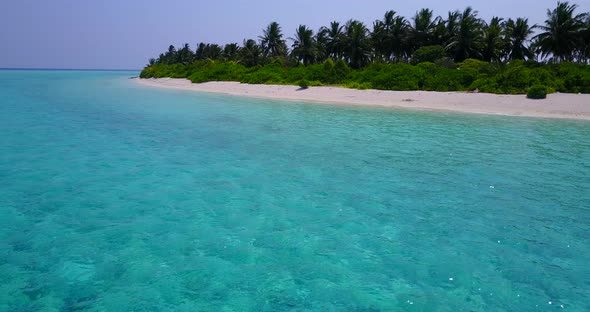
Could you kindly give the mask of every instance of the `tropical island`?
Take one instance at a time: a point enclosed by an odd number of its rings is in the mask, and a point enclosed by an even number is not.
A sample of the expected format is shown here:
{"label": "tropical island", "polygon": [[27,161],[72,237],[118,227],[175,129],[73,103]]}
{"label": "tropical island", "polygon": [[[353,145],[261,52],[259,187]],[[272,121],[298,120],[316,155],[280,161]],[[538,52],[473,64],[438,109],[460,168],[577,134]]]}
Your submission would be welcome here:
{"label": "tropical island", "polygon": [[[259,38],[244,40],[242,45],[235,43],[221,45],[201,42],[193,52],[188,43],[177,49],[172,45],[156,58],[152,58],[140,74],[140,78],[182,78],[198,83],[226,81],[260,85],[297,85],[304,89],[314,86],[340,87],[365,90],[426,91],[448,92],[453,91],[512,95],[524,94],[533,99],[542,99],[551,93],[590,93],[590,13],[579,13],[577,5],[559,1],[557,7],[547,10],[547,19],[543,25],[532,25],[527,18],[505,19],[497,16],[485,22],[472,7],[468,7],[462,11],[450,11],[445,17],[437,16],[429,9],[421,9],[410,19],[400,16],[394,11],[387,11],[383,18],[375,21],[371,27],[357,20],[342,23],[335,21],[315,32],[303,24],[295,30],[293,37],[286,37],[277,21],[270,23]],[[571,99],[561,101],[568,104]]]}

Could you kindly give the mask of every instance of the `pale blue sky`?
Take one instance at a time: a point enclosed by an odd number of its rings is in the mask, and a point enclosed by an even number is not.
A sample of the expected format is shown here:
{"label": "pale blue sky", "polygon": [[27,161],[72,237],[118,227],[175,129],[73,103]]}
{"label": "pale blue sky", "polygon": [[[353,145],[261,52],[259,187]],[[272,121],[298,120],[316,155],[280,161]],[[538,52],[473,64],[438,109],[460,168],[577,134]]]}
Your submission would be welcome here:
{"label": "pale blue sky", "polygon": [[[369,23],[381,18],[386,11],[391,9],[409,18],[419,9],[425,7],[433,9],[436,15],[446,15],[449,10],[462,9],[469,5],[474,7],[486,21],[495,14],[502,17],[528,17],[532,23],[542,23],[545,19],[547,8],[555,7],[557,0],[452,0],[444,1],[436,0],[390,1],[380,0],[352,1],[332,0],[302,0],[287,2],[272,0],[247,1],[229,0],[200,1],[194,0],[170,0],[166,1],[146,0],[3,0],[0,6],[0,68],[86,68],[109,69],[139,69],[145,64],[148,58],[156,56],[170,44],[180,45],[187,41],[193,48],[199,41],[219,43],[240,42],[245,38],[256,38],[270,21],[278,21],[287,37],[292,36],[296,27],[301,23],[316,29],[334,20],[343,21],[353,18]],[[576,0],[581,12],[590,12],[590,0]]]}

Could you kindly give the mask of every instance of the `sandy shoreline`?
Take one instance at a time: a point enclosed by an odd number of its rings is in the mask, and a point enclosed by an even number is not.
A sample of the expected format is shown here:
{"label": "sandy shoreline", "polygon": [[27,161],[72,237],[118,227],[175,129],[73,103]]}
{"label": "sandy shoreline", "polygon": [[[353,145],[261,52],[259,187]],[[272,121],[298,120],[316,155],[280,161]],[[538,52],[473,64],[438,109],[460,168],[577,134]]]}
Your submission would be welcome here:
{"label": "sandy shoreline", "polygon": [[480,93],[442,92],[416,91],[395,91],[359,90],[335,87],[311,87],[305,90],[300,90],[295,86],[269,85],[251,85],[234,82],[213,82],[194,84],[185,79],[178,79],[164,78],[162,79],[134,79],[140,84],[145,86],[226,94],[231,95],[294,101],[369,106],[377,106],[420,110],[449,111],[468,113],[534,117],[590,120],[590,94],[550,94],[546,100],[529,100],[523,95],[499,95]]}

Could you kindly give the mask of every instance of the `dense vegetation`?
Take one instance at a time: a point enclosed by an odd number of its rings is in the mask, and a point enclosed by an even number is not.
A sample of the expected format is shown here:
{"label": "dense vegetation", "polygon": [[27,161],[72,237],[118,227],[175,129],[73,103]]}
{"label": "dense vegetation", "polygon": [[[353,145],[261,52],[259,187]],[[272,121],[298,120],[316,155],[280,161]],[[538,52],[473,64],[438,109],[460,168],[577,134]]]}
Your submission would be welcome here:
{"label": "dense vegetation", "polygon": [[545,86],[539,85],[535,85],[529,88],[527,95],[527,98],[534,99],[545,99],[547,95],[547,90]]}
{"label": "dense vegetation", "polygon": [[256,84],[337,85],[363,89],[457,91],[476,90],[493,93],[527,93],[533,85],[549,92],[575,92],[590,93],[590,13],[578,14],[576,5],[560,1],[555,9],[547,11],[547,19],[543,25],[530,25],[527,18],[505,19],[494,17],[488,23],[478,17],[478,12],[469,7],[462,11],[449,12],[446,18],[436,17],[430,9],[421,9],[410,21],[392,11],[386,12],[384,18],[373,23],[371,31],[363,22],[351,20],[344,24],[333,22],[327,27],[322,27],[317,33],[302,24],[297,28],[289,49],[279,24],[273,21],[257,40],[245,40],[241,46],[235,43],[224,45],[200,43],[194,53],[186,43],[180,50],[171,45],[167,52],[150,61],[141,74],[141,78],[160,77],[187,78],[194,82],[219,81],[237,81]]}

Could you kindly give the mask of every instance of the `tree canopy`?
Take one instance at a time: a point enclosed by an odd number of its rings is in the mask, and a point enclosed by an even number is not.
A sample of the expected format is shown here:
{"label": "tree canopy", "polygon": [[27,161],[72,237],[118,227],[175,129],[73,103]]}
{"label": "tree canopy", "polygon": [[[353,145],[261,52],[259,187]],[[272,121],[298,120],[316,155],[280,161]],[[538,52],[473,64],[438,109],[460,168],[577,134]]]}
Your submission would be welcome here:
{"label": "tree canopy", "polygon": [[547,20],[541,25],[532,25],[526,17],[510,18],[493,17],[488,22],[479,17],[479,12],[471,7],[449,12],[443,16],[438,16],[428,8],[420,9],[409,19],[390,10],[370,25],[353,19],[344,23],[333,21],[315,31],[306,25],[300,25],[287,37],[278,22],[269,23],[257,39],[245,39],[242,44],[232,43],[221,45],[213,43],[199,43],[193,52],[187,43],[178,49],[172,45],[158,57],[149,60],[141,77],[185,77],[197,82],[223,79],[257,83],[287,83],[296,84],[303,78],[306,85],[323,84],[341,84],[361,88],[368,87],[382,89],[450,91],[455,90],[476,90],[499,93],[524,93],[533,83],[546,85],[549,91],[576,92],[590,92],[590,19],[590,14],[578,12],[578,6],[567,2],[558,2],[555,8],[547,10]]}
{"label": "tree canopy", "polygon": [[[547,19],[543,25],[531,25],[526,17],[513,19],[493,18],[488,22],[481,19],[477,10],[468,7],[461,11],[449,11],[446,17],[436,16],[432,10],[426,8],[418,10],[411,19],[400,16],[393,10],[386,12],[382,19],[375,20],[371,26],[357,20],[350,20],[345,23],[334,21],[316,31],[304,25],[298,26],[287,40],[279,23],[272,22],[264,28],[257,40],[244,40],[243,46],[233,43],[224,46],[206,43],[198,43],[196,51],[192,52],[187,44],[178,50],[172,45],[152,63],[173,64],[207,59],[236,61],[247,66],[264,65],[279,57],[285,63],[310,65],[324,62],[328,57],[334,61],[343,60],[352,68],[362,68],[374,62],[384,62],[388,63],[403,62],[418,63],[415,59],[420,57],[425,47],[440,46],[444,48],[444,57],[460,62],[469,58],[496,63],[504,63],[514,60],[537,60],[554,63],[566,61],[584,63],[590,61],[590,14],[577,12],[578,5],[559,1],[555,9],[547,9]],[[287,41],[291,42],[289,50]]]}

